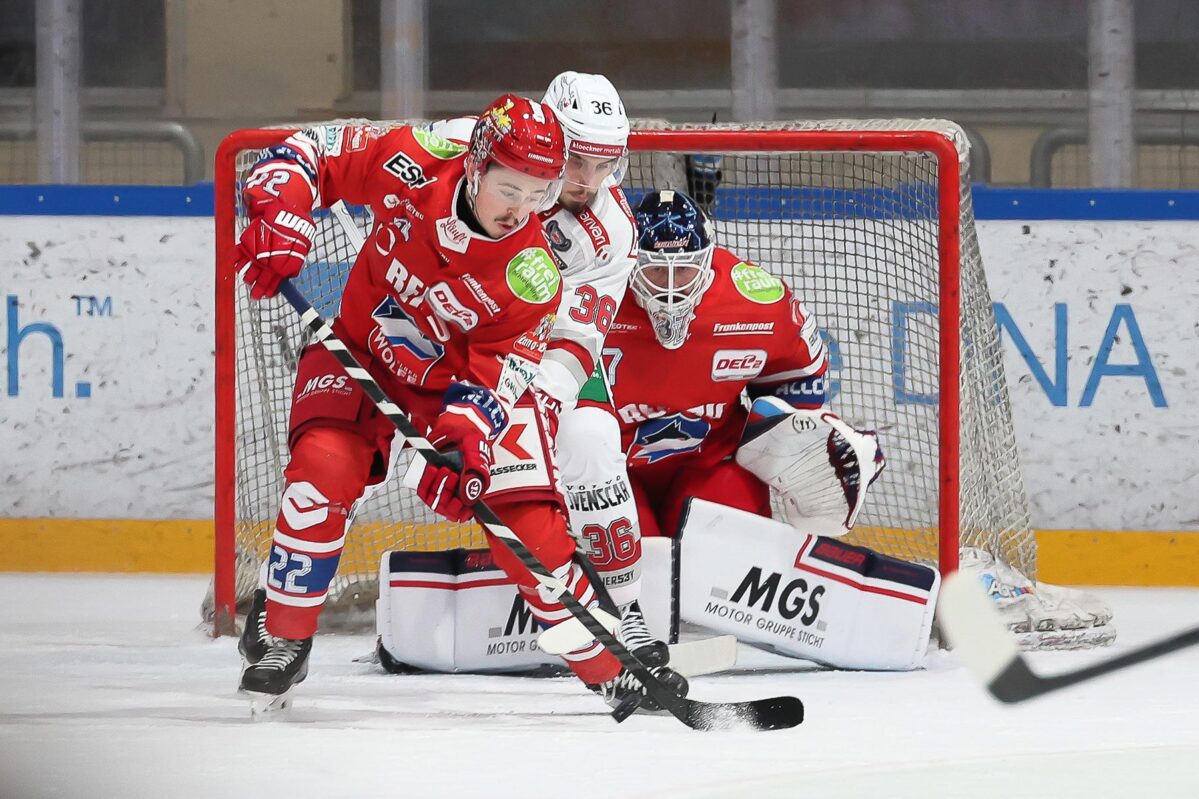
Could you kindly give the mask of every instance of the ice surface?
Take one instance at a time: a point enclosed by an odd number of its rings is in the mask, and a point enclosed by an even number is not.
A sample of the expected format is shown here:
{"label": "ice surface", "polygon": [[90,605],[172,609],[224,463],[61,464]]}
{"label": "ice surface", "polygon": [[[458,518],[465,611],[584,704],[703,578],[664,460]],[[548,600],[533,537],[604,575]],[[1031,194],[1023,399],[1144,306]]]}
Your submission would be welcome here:
{"label": "ice surface", "polygon": [[[322,636],[316,641],[311,672],[286,720],[255,723],[235,690],[239,666],[234,639],[209,640],[197,627],[197,607],[206,578],[0,574],[0,797],[355,797],[729,797],[830,799],[834,797],[1199,797],[1199,647],[1020,707],[999,706],[978,688],[947,652],[932,654],[923,672],[896,674],[821,671],[760,654],[749,659],[773,671],[695,680],[693,694],[702,699],[732,699],[791,693],[806,701],[807,722],[792,731],[766,733],[697,733],[668,718],[636,717],[618,726],[599,701],[570,679],[456,676],[393,676],[355,659],[371,652],[372,636]],[[1039,653],[1033,666],[1044,673],[1070,668],[1199,623],[1199,589],[1104,589],[1099,592],[1114,606],[1121,635],[1116,647],[1097,653]]]}

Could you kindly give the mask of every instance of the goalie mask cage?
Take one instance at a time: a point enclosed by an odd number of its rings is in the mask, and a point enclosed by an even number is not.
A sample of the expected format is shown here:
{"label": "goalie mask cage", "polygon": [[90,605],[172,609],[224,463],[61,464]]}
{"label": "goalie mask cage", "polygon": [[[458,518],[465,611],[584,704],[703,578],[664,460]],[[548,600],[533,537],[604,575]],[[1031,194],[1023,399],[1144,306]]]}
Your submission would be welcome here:
{"label": "goalie mask cage", "polygon": [[[1017,454],[998,335],[977,241],[968,181],[968,143],[961,129],[950,122],[885,120],[779,124],[753,127],[664,125],[631,133],[629,169],[623,184],[633,204],[648,187],[687,189],[709,209],[718,243],[785,279],[825,331],[831,359],[827,405],[853,425],[878,430],[888,464],[848,540],[908,559],[937,563],[945,573],[956,569],[960,547],[981,547],[1035,579],[1035,548]],[[288,413],[296,358],[305,343],[297,315],[281,298],[252,303],[234,271],[236,240],[248,221],[238,193],[261,148],[280,141],[289,130],[245,130],[229,135],[218,152],[216,170],[216,401],[215,574],[204,608],[217,633],[232,632],[235,607],[245,607],[266,559],[283,488]],[[435,549],[485,545],[477,527],[438,521],[395,477],[357,505],[321,627],[366,622],[377,597],[380,554],[389,549]],[[316,213],[318,232],[307,267],[295,282],[322,315],[332,317],[356,250],[351,242],[371,228],[368,209]]]}

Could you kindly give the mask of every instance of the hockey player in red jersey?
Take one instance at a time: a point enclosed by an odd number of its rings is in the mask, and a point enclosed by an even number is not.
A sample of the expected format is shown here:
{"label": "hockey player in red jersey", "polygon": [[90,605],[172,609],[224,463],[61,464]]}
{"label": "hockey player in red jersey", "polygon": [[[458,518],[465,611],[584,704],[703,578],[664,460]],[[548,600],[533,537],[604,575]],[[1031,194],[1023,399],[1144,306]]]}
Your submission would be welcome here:
{"label": "hockey player in red jersey", "polygon": [[[466,148],[420,128],[402,126],[385,133],[370,125],[330,126],[308,129],[267,150],[249,178],[243,196],[251,220],[239,243],[239,258],[253,298],[271,297],[282,279],[299,274],[315,233],[310,211],[341,201],[371,206],[375,224],[348,277],[334,330],[395,402],[410,415],[436,447],[462,453],[461,472],[424,465],[413,481],[418,494],[437,513],[456,522],[468,519],[479,496],[466,489],[482,481],[482,496],[585,606],[595,604],[594,591],[571,557],[574,548],[553,480],[530,484],[492,479],[493,443],[517,413],[547,442],[551,432],[541,395],[525,390],[535,375],[561,294],[560,277],[533,212],[555,199],[565,159],[563,133],[552,112],[539,103],[505,94],[479,117]],[[290,460],[264,588],[256,598],[240,647],[247,662],[240,686],[250,694],[283,698],[305,676],[316,621],[338,562],[352,508],[370,486],[384,479],[395,431],[325,349],[310,346],[299,361],[289,424]],[[583,681],[616,702],[641,687],[593,640],[564,656]],[[517,584],[539,621],[549,627],[569,617],[509,551],[491,539],[496,561]],[[546,442],[538,474],[553,473]]]}
{"label": "hockey player in red jersey", "polygon": [[[567,143],[567,163],[560,192],[553,206],[539,214],[550,246],[558,260],[563,282],[563,296],[535,384],[560,407],[558,431],[563,440],[580,443],[577,447],[556,447],[555,456],[563,484],[573,486],[575,491],[591,491],[595,486],[581,485],[591,464],[590,445],[574,432],[577,424],[588,425],[587,414],[575,414],[579,393],[600,362],[604,341],[624,297],[634,262],[636,230],[630,207],[620,185],[627,167],[629,124],[618,90],[602,75],[564,71],[551,80],[542,102],[553,109],[563,127]],[[641,575],[636,561],[603,572],[606,587],[622,618],[616,636],[646,663],[666,663],[666,644],[651,637],[636,599]],[[465,141],[473,125],[473,117],[437,122],[431,129],[449,138]],[[578,536],[591,520],[577,514],[574,494],[566,495],[572,528]]]}

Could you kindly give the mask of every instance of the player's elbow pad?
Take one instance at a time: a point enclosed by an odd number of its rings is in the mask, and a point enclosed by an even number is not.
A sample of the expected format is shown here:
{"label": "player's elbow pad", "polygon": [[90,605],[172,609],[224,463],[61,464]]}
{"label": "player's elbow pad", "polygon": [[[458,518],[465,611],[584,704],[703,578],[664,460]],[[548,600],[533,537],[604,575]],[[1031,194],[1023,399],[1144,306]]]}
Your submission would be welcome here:
{"label": "player's elbow pad", "polygon": [[298,150],[285,144],[280,144],[265,149],[254,167],[243,191],[243,199],[250,213],[277,202],[291,209],[307,213],[313,206],[313,198],[317,195],[318,177],[315,168]]}

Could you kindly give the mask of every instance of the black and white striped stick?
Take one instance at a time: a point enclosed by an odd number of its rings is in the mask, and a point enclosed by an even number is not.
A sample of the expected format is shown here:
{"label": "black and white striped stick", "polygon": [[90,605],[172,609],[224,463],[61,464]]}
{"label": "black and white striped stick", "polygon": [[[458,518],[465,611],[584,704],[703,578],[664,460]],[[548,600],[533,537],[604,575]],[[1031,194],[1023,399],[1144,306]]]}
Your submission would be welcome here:
{"label": "black and white striped stick", "polygon": [[[591,611],[582,605],[564,583],[552,574],[523,543],[515,533],[501,521],[485,502],[480,501],[473,506],[475,517],[486,529],[502,541],[555,600],[563,604],[576,619],[641,682],[650,698],[692,729],[713,729],[739,727],[767,730],[792,728],[803,721],[803,704],[798,698],[786,696],[736,703],[705,703],[681,697],[664,686],[632,653],[628,651]],[[279,291],[300,315],[302,324],[335,356],[345,371],[367,394],[379,409],[395,426],[407,443],[432,465],[460,469],[456,460],[435,449],[355,358],[326,322],[291,281],[285,279],[280,284]],[[635,709],[635,705],[623,711],[619,708],[612,713],[619,722]]]}

